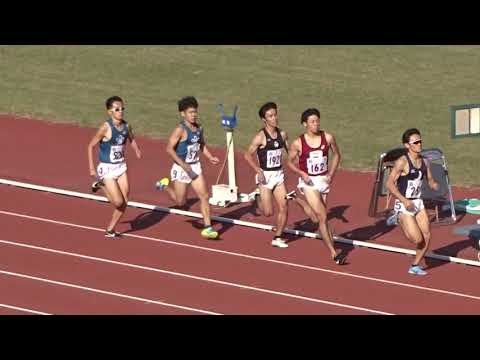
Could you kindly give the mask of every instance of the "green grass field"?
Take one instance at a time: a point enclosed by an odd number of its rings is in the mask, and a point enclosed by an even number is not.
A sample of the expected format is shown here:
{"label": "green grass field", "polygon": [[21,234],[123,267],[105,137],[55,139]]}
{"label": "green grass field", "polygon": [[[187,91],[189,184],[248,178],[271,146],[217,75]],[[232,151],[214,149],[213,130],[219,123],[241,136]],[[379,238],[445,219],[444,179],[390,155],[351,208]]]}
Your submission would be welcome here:
{"label": "green grass field", "polygon": [[343,155],[342,168],[374,170],[380,153],[400,144],[400,136],[407,127],[418,127],[423,133],[424,147],[439,147],[445,152],[452,182],[456,185],[480,185],[478,146],[479,138],[451,139],[450,132],[451,123],[449,105],[480,103],[479,83],[480,46],[225,46],[0,46],[0,112],[92,126],[98,126],[105,117],[104,100],[111,95],[120,95],[126,100],[127,118],[139,134],[166,139],[178,119],[176,100],[186,95],[195,95],[200,103],[200,114],[208,142],[213,145],[225,145],[225,136],[219,125],[218,103],[223,103],[229,113],[235,104],[239,105],[239,126],[235,134],[236,149],[244,149],[261,123],[257,114],[259,106],[267,100],[279,103],[281,127],[288,131],[291,138],[301,133],[300,114],[306,107],[317,107],[321,110],[323,127],[335,135]]}

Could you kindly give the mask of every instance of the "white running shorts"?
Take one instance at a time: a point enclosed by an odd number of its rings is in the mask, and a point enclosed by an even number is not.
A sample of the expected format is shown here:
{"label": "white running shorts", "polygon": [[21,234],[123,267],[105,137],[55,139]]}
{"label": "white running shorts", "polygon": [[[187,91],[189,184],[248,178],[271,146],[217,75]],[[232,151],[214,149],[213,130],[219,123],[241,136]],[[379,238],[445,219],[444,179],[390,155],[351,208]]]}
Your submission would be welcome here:
{"label": "white running shorts", "polygon": [[415,209],[412,213],[412,211],[408,211],[400,200],[396,199],[395,198],[394,209],[395,213],[397,214],[402,213],[407,214],[411,216],[414,216],[418,214],[421,210],[425,208],[424,204],[422,199],[411,199],[414,205]]}
{"label": "white running shorts", "polygon": [[97,167],[97,174],[99,179],[101,180],[109,178],[113,179],[117,179],[127,171],[127,166],[125,162],[120,163],[116,164],[108,163],[104,163],[100,162]]}
{"label": "white running shorts", "polygon": [[[174,181],[178,181],[184,183],[191,184],[192,180],[190,177],[178,164],[174,163],[171,169],[170,176],[172,182]],[[200,162],[196,162],[196,163],[189,164],[194,172],[198,174],[199,176],[202,172],[201,164]]]}
{"label": "white running shorts", "polygon": [[302,177],[299,177],[299,182],[297,187],[301,190],[305,188],[310,188],[318,191],[322,194],[328,194],[330,190],[330,185],[326,180],[327,176],[309,176],[313,183],[313,187],[312,185],[307,185],[304,181]]}
{"label": "white running shorts", "polygon": [[281,185],[284,181],[284,172],[281,168],[280,170],[268,171],[263,170],[263,172],[265,179],[265,183],[259,183],[258,178],[258,174],[255,175],[255,182],[257,186],[260,185],[271,190],[273,190],[277,185]]}

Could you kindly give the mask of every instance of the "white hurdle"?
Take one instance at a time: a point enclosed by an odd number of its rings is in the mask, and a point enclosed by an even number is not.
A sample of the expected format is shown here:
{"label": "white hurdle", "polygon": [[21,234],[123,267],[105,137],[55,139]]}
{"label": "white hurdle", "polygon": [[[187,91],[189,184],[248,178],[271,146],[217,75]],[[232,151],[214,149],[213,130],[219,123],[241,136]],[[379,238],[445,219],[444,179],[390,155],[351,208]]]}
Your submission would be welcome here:
{"label": "white hurdle", "polygon": [[[4,179],[0,179],[0,184],[8,185],[28,189],[87,199],[105,202],[109,202],[106,197],[44,186],[20,182]],[[353,240],[334,235],[334,241],[340,243],[361,247],[405,254],[410,255],[415,255],[415,251],[413,250],[390,246],[365,242],[357,240]],[[133,201],[129,201],[127,206],[155,211],[197,218],[202,218],[202,215],[199,213],[176,209],[166,208]],[[260,224],[246,221],[232,219],[218,216],[211,216],[212,220],[219,222],[245,226],[270,231],[272,231],[274,227],[271,225]],[[430,252],[425,257],[443,261],[480,267],[480,261],[476,261],[443,255]],[[283,231],[289,234],[319,239],[321,239],[320,234],[287,228]]]}

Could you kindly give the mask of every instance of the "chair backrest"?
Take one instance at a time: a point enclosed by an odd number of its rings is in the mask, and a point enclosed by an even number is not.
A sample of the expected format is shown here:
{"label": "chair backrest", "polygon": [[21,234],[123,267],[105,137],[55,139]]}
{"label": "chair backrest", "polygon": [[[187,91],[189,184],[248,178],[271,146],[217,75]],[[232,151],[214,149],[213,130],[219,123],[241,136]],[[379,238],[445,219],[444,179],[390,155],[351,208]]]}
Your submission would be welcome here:
{"label": "chair backrest", "polygon": [[[444,203],[448,203],[452,204],[453,200],[449,183],[446,161],[442,151],[437,148],[423,150],[421,155],[429,162],[433,178],[439,183],[440,187],[437,191],[430,189],[426,180],[422,185],[422,199],[425,201],[433,201],[437,207]],[[388,195],[388,190],[385,185],[391,170],[396,160],[401,156],[407,153],[407,149],[398,147],[381,154],[378,162],[376,178],[372,192],[369,209],[369,216],[376,217],[380,215],[377,211],[378,207],[378,201],[379,197]],[[455,213],[452,212],[450,217],[455,218]],[[445,213],[441,215],[447,216]]]}

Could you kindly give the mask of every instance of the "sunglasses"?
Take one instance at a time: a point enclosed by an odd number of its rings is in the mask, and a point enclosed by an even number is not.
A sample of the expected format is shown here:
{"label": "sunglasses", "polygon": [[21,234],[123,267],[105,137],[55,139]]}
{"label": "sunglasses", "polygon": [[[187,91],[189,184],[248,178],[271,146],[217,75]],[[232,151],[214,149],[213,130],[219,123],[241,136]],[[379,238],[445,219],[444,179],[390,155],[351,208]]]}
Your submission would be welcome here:
{"label": "sunglasses", "polygon": [[422,144],[422,140],[421,139],[411,142],[408,143],[410,144],[414,144],[415,145]]}
{"label": "sunglasses", "polygon": [[125,108],[123,107],[121,108],[117,108],[111,109],[116,112],[125,111]]}

